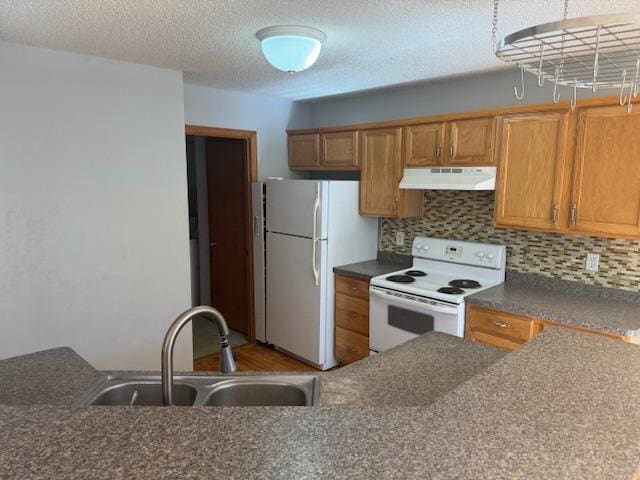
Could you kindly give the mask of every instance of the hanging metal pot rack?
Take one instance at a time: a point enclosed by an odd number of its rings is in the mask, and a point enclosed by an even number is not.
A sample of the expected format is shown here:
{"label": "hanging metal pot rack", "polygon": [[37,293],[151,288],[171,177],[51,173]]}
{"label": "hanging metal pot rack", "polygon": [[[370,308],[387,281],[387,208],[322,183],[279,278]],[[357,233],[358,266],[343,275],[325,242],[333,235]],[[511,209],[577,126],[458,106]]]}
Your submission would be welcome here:
{"label": "hanging metal pot rack", "polygon": [[524,83],[524,72],[536,75],[538,87],[543,87],[545,80],[554,84],[553,99],[555,103],[560,101],[560,86],[569,87],[572,92],[570,104],[572,111],[577,106],[577,89],[591,89],[594,94],[599,88],[619,88],[619,101],[630,113],[632,109],[632,99],[638,96],[640,88],[640,14],[615,14],[568,18],[568,0],[564,1],[564,16],[562,20],[529,27],[511,34],[497,43],[498,0],[494,0],[492,37],[496,56],[507,63],[515,65],[520,69],[520,86],[513,87],[516,100],[522,100],[525,94]]}

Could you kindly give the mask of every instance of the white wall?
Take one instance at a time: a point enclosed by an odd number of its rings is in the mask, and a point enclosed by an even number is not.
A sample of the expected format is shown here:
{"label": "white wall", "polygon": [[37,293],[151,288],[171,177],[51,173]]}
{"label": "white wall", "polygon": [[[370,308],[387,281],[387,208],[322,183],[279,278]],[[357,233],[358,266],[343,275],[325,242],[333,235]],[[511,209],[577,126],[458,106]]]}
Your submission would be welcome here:
{"label": "white wall", "polygon": [[284,99],[223,90],[187,84],[183,87],[186,124],[256,131],[258,147],[258,173],[260,180],[271,176],[294,177],[302,174],[289,171],[287,160],[287,141],[286,130],[291,124],[303,129],[310,122],[310,107],[304,104],[300,104]]}
{"label": "white wall", "polygon": [[[170,322],[190,304],[189,251],[182,73],[91,57],[0,43],[0,359],[56,346],[70,346],[99,369],[159,369],[161,341]],[[175,353],[177,368],[191,368],[191,330],[183,332]]]}

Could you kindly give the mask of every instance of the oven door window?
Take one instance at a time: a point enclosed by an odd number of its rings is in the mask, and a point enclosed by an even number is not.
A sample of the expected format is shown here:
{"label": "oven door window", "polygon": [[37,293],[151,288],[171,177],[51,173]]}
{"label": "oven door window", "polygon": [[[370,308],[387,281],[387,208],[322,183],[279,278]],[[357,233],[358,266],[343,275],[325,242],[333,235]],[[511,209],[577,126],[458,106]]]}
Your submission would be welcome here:
{"label": "oven door window", "polygon": [[412,311],[404,308],[390,305],[388,308],[387,320],[389,325],[402,330],[413,334],[420,335],[434,330],[434,316],[428,313]]}

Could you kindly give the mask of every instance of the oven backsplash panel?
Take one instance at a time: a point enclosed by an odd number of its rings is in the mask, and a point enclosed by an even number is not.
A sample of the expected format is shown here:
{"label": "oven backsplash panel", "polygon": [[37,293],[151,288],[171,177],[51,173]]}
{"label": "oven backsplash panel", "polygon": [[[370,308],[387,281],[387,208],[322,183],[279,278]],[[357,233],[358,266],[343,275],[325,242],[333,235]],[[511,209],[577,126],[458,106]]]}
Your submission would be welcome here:
{"label": "oven backsplash panel", "polygon": [[[507,245],[507,270],[525,273],[532,273],[590,284],[635,291],[640,291],[640,241],[563,235],[550,233],[530,232],[511,229],[494,229],[492,225],[494,192],[474,191],[424,191],[425,213],[423,217],[401,220],[384,218],[380,220],[381,250],[410,256],[413,238],[417,235],[501,244]],[[585,271],[586,253],[596,253],[600,255],[600,272]],[[400,229],[405,231],[405,243],[401,246],[395,245],[395,232]]]}

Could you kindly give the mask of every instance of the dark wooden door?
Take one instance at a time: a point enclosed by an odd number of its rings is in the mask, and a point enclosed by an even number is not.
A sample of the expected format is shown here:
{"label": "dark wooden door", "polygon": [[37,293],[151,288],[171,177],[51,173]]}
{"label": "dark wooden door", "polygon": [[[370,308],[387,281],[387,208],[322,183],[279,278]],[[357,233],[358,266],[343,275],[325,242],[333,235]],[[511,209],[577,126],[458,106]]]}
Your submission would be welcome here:
{"label": "dark wooden door", "polygon": [[247,237],[250,233],[247,224],[247,193],[246,141],[237,139],[207,138],[206,146],[209,211],[210,262],[211,282],[211,305],[222,313],[230,328],[246,334],[248,330],[248,307],[247,262],[248,262]]}

